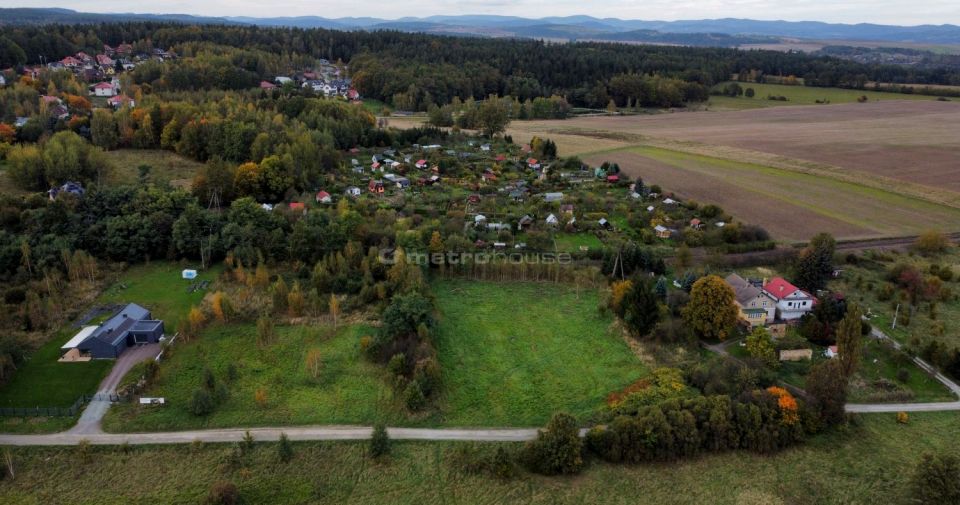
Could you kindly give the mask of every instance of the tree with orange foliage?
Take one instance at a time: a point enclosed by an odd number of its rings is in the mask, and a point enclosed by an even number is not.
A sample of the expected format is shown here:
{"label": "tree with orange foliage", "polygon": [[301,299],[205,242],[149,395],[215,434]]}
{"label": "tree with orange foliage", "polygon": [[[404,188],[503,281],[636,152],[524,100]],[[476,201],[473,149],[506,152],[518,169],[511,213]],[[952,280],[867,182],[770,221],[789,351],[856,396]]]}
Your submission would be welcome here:
{"label": "tree with orange foliage", "polygon": [[211,309],[215,318],[216,318],[218,322],[222,323],[226,322],[225,300],[226,294],[220,290],[211,295]]}
{"label": "tree with orange foliage", "polygon": [[13,127],[8,124],[4,123],[0,123],[0,143],[8,143],[12,144],[16,139],[16,132]]}
{"label": "tree with orange foliage", "polygon": [[766,390],[777,398],[778,404],[781,415],[783,424],[790,426],[796,424],[799,420],[798,404],[796,400],[786,389],[780,387],[772,386]]}
{"label": "tree with orange foliage", "polygon": [[81,111],[87,111],[91,110],[92,106],[90,101],[86,98],[82,96],[77,95],[67,94],[66,99],[68,105],[70,109]]}

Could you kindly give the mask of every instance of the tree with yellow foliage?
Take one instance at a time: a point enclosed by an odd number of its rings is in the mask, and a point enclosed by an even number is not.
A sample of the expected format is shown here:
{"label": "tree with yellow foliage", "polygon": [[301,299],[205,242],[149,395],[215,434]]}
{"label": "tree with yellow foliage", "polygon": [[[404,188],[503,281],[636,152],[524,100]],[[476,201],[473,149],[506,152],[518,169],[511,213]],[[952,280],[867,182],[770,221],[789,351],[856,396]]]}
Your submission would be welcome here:
{"label": "tree with yellow foliage", "polygon": [[310,376],[313,380],[319,380],[323,367],[322,352],[318,349],[314,348],[309,350],[306,356],[305,363],[307,371]]}
{"label": "tree with yellow foliage", "polygon": [[329,301],[329,308],[330,314],[333,320],[334,329],[336,330],[338,321],[338,317],[340,313],[340,303],[338,299],[335,294],[331,294]]}
{"label": "tree with yellow foliage", "polygon": [[738,315],[734,290],[721,277],[714,275],[709,275],[698,280],[693,284],[688,305],[683,309],[683,318],[699,337],[707,339],[725,340],[734,330]]}
{"label": "tree with yellow foliage", "polygon": [[291,317],[300,317],[303,313],[305,302],[305,298],[302,292],[299,282],[295,282],[287,297],[287,302],[288,312]]}

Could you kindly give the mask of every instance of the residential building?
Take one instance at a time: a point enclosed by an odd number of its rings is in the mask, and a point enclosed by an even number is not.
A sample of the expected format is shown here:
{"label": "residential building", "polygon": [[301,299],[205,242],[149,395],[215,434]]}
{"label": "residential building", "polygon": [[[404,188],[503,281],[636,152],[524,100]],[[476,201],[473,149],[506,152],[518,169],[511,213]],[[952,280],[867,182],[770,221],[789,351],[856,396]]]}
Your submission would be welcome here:
{"label": "residential building", "polygon": [[813,310],[816,300],[812,295],[794,286],[783,278],[777,277],[764,284],[763,290],[772,297],[776,301],[777,311],[777,318],[782,320],[789,321],[798,319],[807,313]]}
{"label": "residential building", "polygon": [[745,321],[751,329],[756,326],[764,326],[776,318],[776,300],[760,288],[735,273],[726,277],[727,284],[731,286],[735,293],[735,301],[738,308],[740,320]]}
{"label": "residential building", "polygon": [[89,357],[95,359],[113,359],[119,357],[127,348],[132,346],[159,342],[164,335],[164,328],[163,321],[152,319],[149,310],[131,302],[99,326],[86,326],[60,349],[66,353],[78,354],[78,357]]}
{"label": "residential building", "polygon": [[112,83],[106,82],[100,82],[92,87],[94,95],[98,97],[112,97],[116,95],[117,91],[116,87]]}

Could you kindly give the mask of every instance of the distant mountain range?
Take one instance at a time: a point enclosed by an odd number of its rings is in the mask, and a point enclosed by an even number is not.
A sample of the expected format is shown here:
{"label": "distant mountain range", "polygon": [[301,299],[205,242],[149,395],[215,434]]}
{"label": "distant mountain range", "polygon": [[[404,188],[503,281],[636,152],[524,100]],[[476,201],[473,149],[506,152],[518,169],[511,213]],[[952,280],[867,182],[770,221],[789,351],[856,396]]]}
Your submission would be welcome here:
{"label": "distant mountain range", "polygon": [[666,21],[627,20],[586,16],[550,17],[535,19],[510,16],[476,15],[409,17],[393,20],[365,17],[328,18],[312,16],[260,18],[252,17],[205,17],[177,14],[141,14],[129,13],[107,14],[83,13],[66,9],[42,8],[0,9],[0,24],[89,23],[130,20],[141,21],[168,21],[188,23],[276,26],[346,30],[391,30],[468,36],[538,38],[575,41],[581,40],[716,46],[735,46],[745,44],[775,43],[783,38],[888,42],[922,44],[960,44],[960,25],[938,25],[900,26],[871,24],[839,24],[811,21],[767,21],[729,18],[725,19]]}

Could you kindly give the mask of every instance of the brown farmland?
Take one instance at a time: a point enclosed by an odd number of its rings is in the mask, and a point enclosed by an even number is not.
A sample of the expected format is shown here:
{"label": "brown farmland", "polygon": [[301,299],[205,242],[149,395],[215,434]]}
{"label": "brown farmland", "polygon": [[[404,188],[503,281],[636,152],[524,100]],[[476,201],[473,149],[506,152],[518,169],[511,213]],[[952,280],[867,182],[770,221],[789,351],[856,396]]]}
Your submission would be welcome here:
{"label": "brown farmland", "polygon": [[[561,121],[538,121],[511,125],[515,138],[522,140],[527,132],[549,136],[553,133],[575,134],[576,130],[603,137],[604,132],[620,136],[631,135],[738,148],[826,164],[839,169],[877,175],[937,188],[960,192],[960,103],[932,101],[892,101],[822,106],[796,106],[722,112],[680,112],[669,114],[611,117],[587,117]],[[573,151],[590,152],[587,146],[579,143]],[[562,154],[577,154],[564,149],[563,143],[558,143]],[[603,145],[610,141],[604,137]]]}
{"label": "brown farmland", "polygon": [[802,240],[821,230],[843,238],[883,237],[911,235],[927,229],[960,230],[960,103],[932,101],[891,101],[856,104],[781,107],[725,112],[679,112],[630,116],[582,117],[561,121],[513,122],[509,132],[520,143],[535,135],[555,139],[562,155],[578,154],[590,163],[617,161],[628,174],[641,177],[683,197],[719,204],[740,220],[765,226],[777,239]]}

